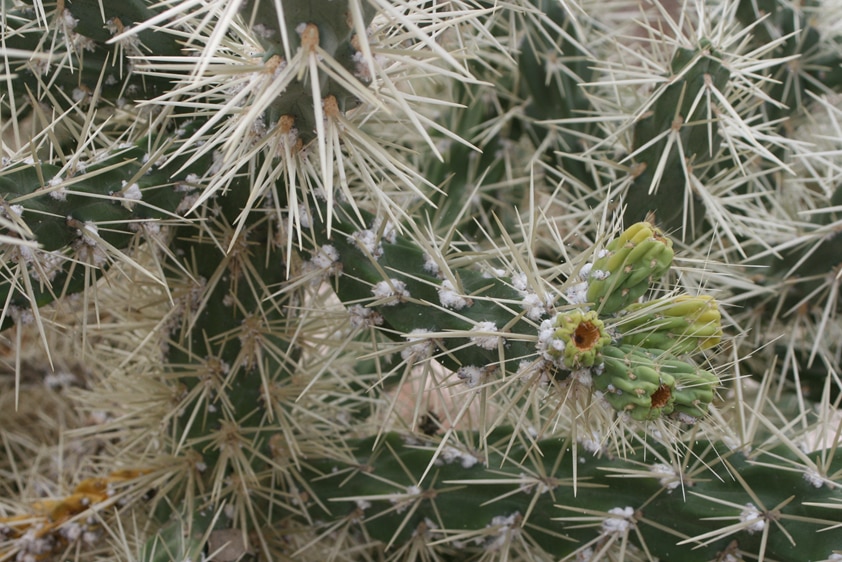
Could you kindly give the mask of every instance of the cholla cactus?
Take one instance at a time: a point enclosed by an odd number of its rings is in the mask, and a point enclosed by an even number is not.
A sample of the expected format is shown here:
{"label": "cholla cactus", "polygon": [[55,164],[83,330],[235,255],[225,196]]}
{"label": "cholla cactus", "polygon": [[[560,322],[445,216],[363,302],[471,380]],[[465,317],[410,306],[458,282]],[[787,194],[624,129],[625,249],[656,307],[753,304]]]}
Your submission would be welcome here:
{"label": "cholla cactus", "polygon": [[0,291],[5,377],[1,379],[0,560],[368,560],[659,560],[828,560],[840,558],[840,341],[839,304],[840,32],[833,2],[798,7],[780,0],[667,3],[525,0],[506,3],[363,0],[57,1],[3,2],[0,201]]}

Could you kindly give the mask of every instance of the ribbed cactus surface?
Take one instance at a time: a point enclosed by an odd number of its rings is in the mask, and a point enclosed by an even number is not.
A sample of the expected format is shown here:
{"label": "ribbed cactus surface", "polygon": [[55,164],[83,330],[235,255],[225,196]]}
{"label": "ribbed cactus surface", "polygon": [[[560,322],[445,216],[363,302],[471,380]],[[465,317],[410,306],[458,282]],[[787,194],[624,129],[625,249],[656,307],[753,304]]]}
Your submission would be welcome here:
{"label": "ribbed cactus surface", "polygon": [[838,104],[840,36],[833,4],[771,0],[692,4],[523,0],[506,3],[367,0],[35,1],[1,3],[0,188],[0,560],[766,560],[840,559],[840,432],[839,213],[842,113]]}

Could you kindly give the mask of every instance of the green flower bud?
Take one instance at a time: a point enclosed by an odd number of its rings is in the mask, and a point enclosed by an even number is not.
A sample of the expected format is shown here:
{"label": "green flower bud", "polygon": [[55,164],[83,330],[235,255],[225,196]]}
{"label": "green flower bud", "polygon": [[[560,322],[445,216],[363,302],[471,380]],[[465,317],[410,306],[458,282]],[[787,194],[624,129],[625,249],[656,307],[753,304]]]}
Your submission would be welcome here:
{"label": "green flower bud", "polygon": [[589,274],[587,298],[593,304],[594,308],[602,313],[614,313],[634,302],[646,292],[653,281],[664,275],[671,265],[674,253],[671,240],[665,237],[661,231],[648,222],[639,222],[629,227],[617,238],[608,243],[603,253],[595,260]]}
{"label": "green flower bud", "polygon": [[676,412],[696,419],[706,415],[708,406],[714,397],[714,388],[719,383],[716,376],[689,363],[676,359],[668,353],[652,353],[641,348],[628,345],[617,346],[607,345],[602,349],[603,372],[593,376],[593,385],[616,410],[627,413],[634,419],[639,421],[652,420]]}
{"label": "green flower bud", "polygon": [[547,320],[542,327],[541,344],[546,347],[546,352],[555,363],[566,369],[573,370],[593,366],[601,349],[612,341],[603,324],[595,311],[583,312],[578,309],[557,314],[552,320]]}
{"label": "green flower bud", "polygon": [[625,315],[617,325],[617,329],[622,333],[622,343],[631,345],[666,350],[677,355],[691,353],[717,345],[722,337],[721,317],[716,300],[709,296],[698,296],[681,295],[657,300],[641,304],[632,304],[625,308]]}

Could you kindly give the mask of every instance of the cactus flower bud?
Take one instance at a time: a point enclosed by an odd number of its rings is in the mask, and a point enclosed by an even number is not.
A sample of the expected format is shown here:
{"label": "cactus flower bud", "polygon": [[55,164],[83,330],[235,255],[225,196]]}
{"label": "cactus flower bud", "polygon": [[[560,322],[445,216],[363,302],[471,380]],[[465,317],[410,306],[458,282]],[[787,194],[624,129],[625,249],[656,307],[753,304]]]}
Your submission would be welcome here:
{"label": "cactus flower bud", "polygon": [[716,376],[689,363],[675,359],[667,353],[655,354],[640,348],[628,345],[616,346],[606,345],[602,351],[604,369],[602,373],[593,377],[594,388],[602,392],[606,400],[618,411],[625,412],[638,421],[652,420],[675,412],[694,418],[703,417],[707,412],[707,408],[714,396],[714,388],[719,383]]}
{"label": "cactus flower bud", "polygon": [[595,309],[608,314],[619,311],[634,302],[646,292],[653,281],[664,275],[671,265],[674,253],[671,240],[665,237],[661,231],[648,222],[639,222],[629,227],[618,237],[608,243],[603,253],[594,262],[590,272],[587,296]]}
{"label": "cactus flower bud", "polygon": [[611,337],[607,333],[603,323],[594,311],[586,312],[577,309],[560,313],[552,320],[552,341],[548,346],[547,352],[559,366],[571,370],[593,366],[601,349],[611,341]]}
{"label": "cactus flower bud", "polygon": [[638,304],[632,304],[625,308],[625,314],[617,325],[617,329],[622,333],[622,342],[626,344],[669,351],[677,355],[693,352],[718,345],[722,335],[721,317],[716,300],[712,297],[704,295],[700,296],[680,295]]}

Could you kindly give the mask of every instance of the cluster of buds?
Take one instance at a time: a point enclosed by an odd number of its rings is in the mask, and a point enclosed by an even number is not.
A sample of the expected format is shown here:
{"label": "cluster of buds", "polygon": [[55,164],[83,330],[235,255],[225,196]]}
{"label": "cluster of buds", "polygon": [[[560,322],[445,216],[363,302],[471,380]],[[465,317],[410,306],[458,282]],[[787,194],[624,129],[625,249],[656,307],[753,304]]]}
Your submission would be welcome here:
{"label": "cluster of buds", "polygon": [[652,420],[669,414],[689,424],[706,415],[719,381],[715,375],[698,367],[688,356],[718,344],[722,336],[721,317],[716,300],[709,296],[679,295],[639,302],[655,282],[666,274],[671,266],[674,254],[671,241],[655,226],[646,221],[631,226],[610,242],[597,256],[587,273],[587,300],[590,310],[576,309],[560,312],[541,326],[539,348],[545,358],[561,371],[590,370],[593,387],[614,408],[639,421]]}

